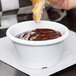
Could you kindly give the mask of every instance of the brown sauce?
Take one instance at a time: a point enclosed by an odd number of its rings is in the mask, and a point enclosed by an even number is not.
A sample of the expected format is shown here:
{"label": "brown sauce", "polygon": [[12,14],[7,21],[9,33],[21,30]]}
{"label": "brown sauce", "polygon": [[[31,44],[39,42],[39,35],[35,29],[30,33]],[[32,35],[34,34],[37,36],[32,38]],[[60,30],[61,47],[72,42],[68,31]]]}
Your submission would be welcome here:
{"label": "brown sauce", "polygon": [[16,36],[16,37],[20,39],[33,41],[37,41],[50,40],[58,38],[62,36],[62,34],[58,31],[57,31],[50,29],[36,29],[34,30],[25,32]]}

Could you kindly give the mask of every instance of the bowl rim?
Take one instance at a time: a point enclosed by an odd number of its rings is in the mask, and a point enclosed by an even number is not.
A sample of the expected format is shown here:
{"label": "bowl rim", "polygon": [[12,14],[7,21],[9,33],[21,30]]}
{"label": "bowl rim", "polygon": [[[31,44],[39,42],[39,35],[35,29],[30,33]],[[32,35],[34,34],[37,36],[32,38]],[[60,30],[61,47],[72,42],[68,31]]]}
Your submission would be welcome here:
{"label": "bowl rim", "polygon": [[28,21],[26,21],[19,23],[18,23],[8,28],[8,30],[6,32],[7,37],[14,42],[20,44],[26,45],[30,45],[34,46],[32,45],[36,46],[47,45],[55,44],[63,41],[68,37],[69,33],[69,29],[64,25],[60,23],[52,21],[40,20],[43,22],[52,22],[57,24],[61,24],[62,27],[65,28],[66,33],[60,37],[52,40],[48,40],[40,41],[33,41],[23,40],[19,39],[12,35],[11,34],[10,32],[12,28],[13,28],[19,24],[21,24],[31,22],[35,22],[32,20]]}

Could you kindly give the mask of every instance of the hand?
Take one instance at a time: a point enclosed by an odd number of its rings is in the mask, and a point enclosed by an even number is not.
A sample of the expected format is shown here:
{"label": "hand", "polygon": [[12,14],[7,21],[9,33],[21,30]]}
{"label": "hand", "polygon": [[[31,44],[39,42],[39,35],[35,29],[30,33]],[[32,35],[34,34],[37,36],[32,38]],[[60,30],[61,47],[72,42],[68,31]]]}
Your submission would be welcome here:
{"label": "hand", "polygon": [[62,8],[64,1],[65,0],[52,0],[51,6],[55,8],[62,9]]}
{"label": "hand", "polygon": [[69,0],[52,0],[52,1],[49,5],[49,3],[46,4],[47,6],[50,5],[54,8],[61,9],[66,9],[66,10],[70,9],[69,6]]}

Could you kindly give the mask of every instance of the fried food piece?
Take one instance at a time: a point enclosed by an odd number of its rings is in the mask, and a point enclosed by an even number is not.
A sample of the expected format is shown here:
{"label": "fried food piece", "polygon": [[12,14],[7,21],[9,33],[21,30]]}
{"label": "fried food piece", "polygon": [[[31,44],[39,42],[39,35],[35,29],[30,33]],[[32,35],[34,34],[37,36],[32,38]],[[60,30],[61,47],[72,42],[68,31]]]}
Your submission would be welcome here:
{"label": "fried food piece", "polygon": [[51,2],[51,0],[32,0],[32,3],[34,7],[32,11],[33,13],[33,17],[34,21],[38,24],[39,23],[41,18],[42,18],[43,10],[45,7],[45,5],[47,1]]}
{"label": "fried food piece", "polygon": [[32,0],[33,4],[34,7],[32,11],[33,13],[33,17],[34,21],[38,24],[39,23],[41,18],[42,18],[43,10],[45,7],[46,0]]}

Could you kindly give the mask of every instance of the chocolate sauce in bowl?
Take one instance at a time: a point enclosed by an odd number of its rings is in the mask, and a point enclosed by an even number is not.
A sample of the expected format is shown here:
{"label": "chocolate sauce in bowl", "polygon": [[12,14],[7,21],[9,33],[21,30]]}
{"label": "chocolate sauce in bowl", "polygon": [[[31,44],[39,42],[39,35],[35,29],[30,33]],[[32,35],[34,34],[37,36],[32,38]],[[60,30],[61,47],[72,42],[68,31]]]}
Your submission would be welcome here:
{"label": "chocolate sauce in bowl", "polygon": [[23,33],[16,36],[17,38],[25,40],[33,41],[37,41],[50,40],[58,38],[62,36],[62,34],[58,31],[56,31],[52,29],[34,29],[36,30],[27,31]]}

